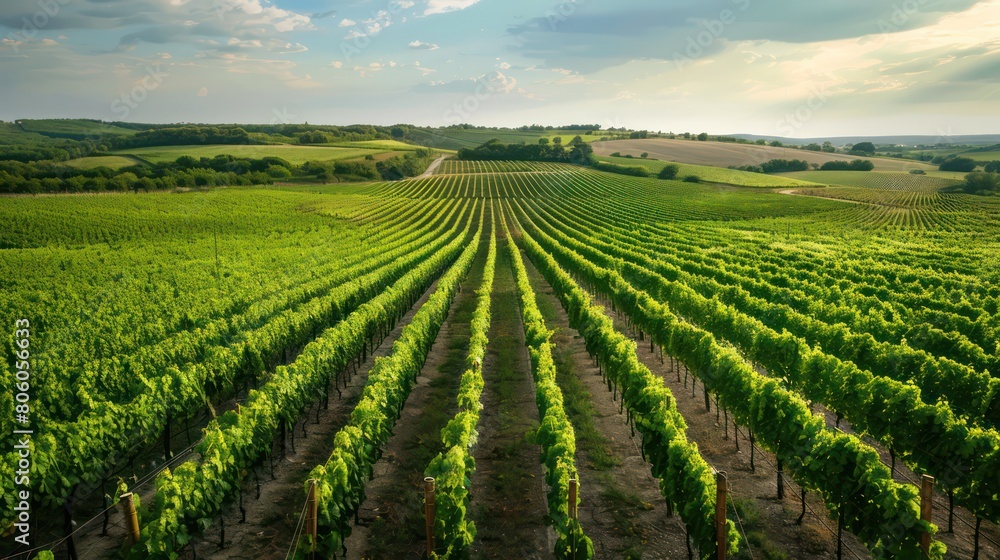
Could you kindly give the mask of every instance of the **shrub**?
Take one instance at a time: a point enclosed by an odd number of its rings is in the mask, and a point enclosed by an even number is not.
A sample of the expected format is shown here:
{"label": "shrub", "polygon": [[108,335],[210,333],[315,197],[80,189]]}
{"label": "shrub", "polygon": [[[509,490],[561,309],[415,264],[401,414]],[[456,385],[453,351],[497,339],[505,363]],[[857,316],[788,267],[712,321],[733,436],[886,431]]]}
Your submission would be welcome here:
{"label": "shrub", "polygon": [[679,166],[671,163],[666,165],[658,174],[658,178],[666,180],[672,180],[676,178],[679,171]]}
{"label": "shrub", "polygon": [[850,162],[838,160],[824,163],[820,170],[862,171],[870,171],[874,169],[874,164],[869,160],[856,159]]}
{"label": "shrub", "polygon": [[962,186],[962,190],[967,193],[984,195],[1000,193],[1000,174],[994,173],[974,172],[966,175],[965,182]]}
{"label": "shrub", "polygon": [[939,169],[943,171],[970,172],[974,171],[977,165],[976,161],[970,158],[962,157],[952,157],[941,163]]}

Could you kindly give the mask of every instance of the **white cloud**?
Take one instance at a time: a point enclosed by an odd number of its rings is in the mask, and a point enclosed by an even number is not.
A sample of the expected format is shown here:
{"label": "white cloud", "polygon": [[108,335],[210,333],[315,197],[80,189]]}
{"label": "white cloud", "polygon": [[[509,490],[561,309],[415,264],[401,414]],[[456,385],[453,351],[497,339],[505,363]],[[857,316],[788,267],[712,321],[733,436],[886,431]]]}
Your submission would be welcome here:
{"label": "white cloud", "polygon": [[432,43],[425,42],[418,40],[416,40],[409,43],[408,46],[413,49],[432,50],[437,50],[439,47],[439,45]]}
{"label": "white cloud", "polygon": [[279,51],[281,55],[282,54],[294,54],[308,51],[309,49],[305,46],[300,43],[285,43],[284,49]]}
{"label": "white cloud", "polygon": [[200,97],[204,97],[208,95],[208,88],[206,87],[202,87],[198,90],[197,95]]}
{"label": "white cloud", "polygon": [[343,63],[338,60],[336,61],[331,62],[330,67],[337,69],[339,69],[343,67]]}
{"label": "white cloud", "polygon": [[424,15],[440,14],[449,12],[463,10],[479,2],[479,0],[428,0],[424,13]]}
{"label": "white cloud", "polygon": [[357,38],[366,36],[366,34],[359,31],[355,29],[350,31],[344,38],[345,41],[349,41]]}
{"label": "white cloud", "polygon": [[503,70],[507,70],[511,68],[511,65],[507,62],[501,62],[498,66],[500,67],[499,68]]}
{"label": "white cloud", "polygon": [[232,46],[246,48],[261,48],[263,45],[260,39],[245,40],[241,40],[237,38],[233,37],[228,40],[227,43],[228,46]]}
{"label": "white cloud", "polygon": [[339,27],[351,27],[357,24],[357,22],[353,20],[346,18],[340,22]]}

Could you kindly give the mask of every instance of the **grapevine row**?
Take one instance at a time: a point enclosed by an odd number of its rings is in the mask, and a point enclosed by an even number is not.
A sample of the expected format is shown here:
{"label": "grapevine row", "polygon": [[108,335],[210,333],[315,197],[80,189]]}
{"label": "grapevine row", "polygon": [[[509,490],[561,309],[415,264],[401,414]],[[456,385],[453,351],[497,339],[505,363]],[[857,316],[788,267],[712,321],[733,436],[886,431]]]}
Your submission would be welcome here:
{"label": "grapevine row", "polygon": [[466,362],[466,368],[461,377],[457,398],[458,412],[442,430],[441,436],[445,451],[432,458],[424,474],[435,479],[435,539],[439,559],[466,558],[476,535],[476,525],[467,518],[471,480],[475,471],[475,462],[471,452],[477,437],[477,428],[482,407],[481,397],[484,386],[482,368],[487,349],[497,245],[495,217],[490,225],[490,243],[476,306],[470,324],[470,339]]}
{"label": "grapevine row", "polygon": [[936,477],[942,485],[955,491],[958,502],[991,521],[1000,518],[1000,505],[995,498],[995,482],[1000,476],[1000,436],[996,431],[970,426],[952,412],[946,403],[929,404],[921,399],[919,389],[913,385],[875,375],[809,346],[801,339],[787,332],[779,333],[756,320],[713,300],[707,299],[683,284],[671,282],[637,264],[635,254],[625,249],[614,250],[612,258],[595,249],[600,243],[591,238],[585,244],[558,232],[552,232],[568,247],[601,266],[615,265],[622,275],[650,295],[720,338],[736,345],[750,358],[804,393],[809,399],[827,404],[850,421],[855,429],[888,443],[889,448]]}
{"label": "grapevine row", "polygon": [[[156,479],[156,494],[145,526],[143,542],[133,548],[133,554],[142,557],[169,557],[188,542],[200,523],[217,513],[226,499],[239,484],[246,470],[270,450],[280,423],[293,424],[301,412],[314,403],[327,397],[331,379],[346,368],[350,360],[364,352],[374,332],[385,335],[439,273],[463,250],[472,222],[471,217],[466,220],[465,230],[444,248],[427,258],[377,295],[308,345],[291,365],[278,367],[271,378],[258,390],[252,390],[240,412],[229,411],[213,421],[204,431],[203,439],[195,449],[202,459],[187,461],[173,471],[165,470]],[[375,377],[381,361],[370,371],[369,386]]]}
{"label": "grapevine row", "polygon": [[348,519],[357,512],[365,497],[365,485],[399,416],[461,283],[472,264],[480,245],[485,204],[480,209],[479,226],[472,242],[467,244],[455,263],[439,280],[436,290],[420,308],[395,342],[388,357],[377,361],[371,369],[361,398],[353,410],[347,425],[338,431],[334,438],[333,450],[328,460],[311,471],[309,479],[317,481],[316,488],[319,516],[319,538],[316,544],[321,554],[330,556],[340,549],[352,530]]}
{"label": "grapevine row", "polygon": [[[511,237],[506,221],[502,219],[503,226],[520,301],[523,328],[529,352],[536,393],[536,401],[540,422],[535,438],[541,449],[542,461],[546,467],[546,481],[549,486],[548,501],[549,515],[557,535],[555,554],[557,558],[571,560],[585,560],[594,557],[593,544],[576,518],[570,515],[569,492],[570,480],[578,478],[575,460],[576,445],[574,429],[564,409],[562,392],[556,381],[557,373],[551,352],[552,345],[549,341],[552,333],[547,327],[539,309],[519,250]],[[571,504],[574,510],[577,504]]]}
{"label": "grapevine row", "polygon": [[[553,288],[570,318],[570,325],[583,335],[589,353],[597,359],[610,390],[620,394],[629,422],[641,433],[643,458],[651,463],[653,476],[660,480],[661,491],[671,506],[677,505],[690,537],[704,557],[716,556],[716,483],[712,468],[699,453],[697,445],[686,438],[686,422],[677,409],[673,395],[664,382],[639,361],[634,342],[615,330],[613,322],[598,305],[593,304],[591,298],[549,255],[542,253],[531,237],[522,233],[524,242],[535,265]],[[737,553],[740,538],[732,521],[727,521],[728,551]]]}
{"label": "grapevine row", "polygon": [[[719,399],[720,404],[732,412],[737,421],[754,432],[765,447],[773,452],[800,485],[821,493],[829,509],[843,518],[845,528],[858,536],[877,558],[913,558],[919,556],[919,535],[924,532],[935,533],[936,527],[919,519],[916,487],[895,482],[876,452],[855,437],[828,429],[823,419],[811,413],[806,403],[794,393],[783,388],[779,380],[760,375],[734,349],[721,346],[712,334],[678,318],[668,307],[627,283],[618,271],[597,266],[576,252],[558,247],[554,240],[536,229],[525,215],[525,222],[540,239],[538,243],[523,230],[524,242],[530,253],[540,260],[550,256],[539,243],[545,243],[550,250],[557,249],[558,260],[572,272],[584,278],[600,292],[606,294],[667,352],[687,365]],[[943,558],[945,545],[935,541],[931,558]]]}
{"label": "grapevine row", "polygon": [[[166,364],[160,375],[147,381],[147,389],[128,404],[99,403],[90,412],[74,422],[49,425],[33,439],[33,456],[35,460],[32,484],[41,497],[52,505],[58,505],[74,486],[81,482],[96,483],[118,461],[132,452],[134,446],[156,441],[173,419],[183,419],[204,408],[208,398],[233,386],[238,377],[245,376],[260,382],[258,371],[263,373],[268,357],[279,355],[282,349],[300,347],[321,328],[332,323],[378,293],[387,285],[404,274],[416,263],[438,251],[460,226],[457,219],[450,232],[437,238],[421,237],[407,243],[389,256],[394,258],[373,271],[358,277],[303,305],[285,310],[258,328],[244,332],[231,346],[210,347],[203,354],[203,361],[180,368]],[[0,471],[11,470],[11,476],[0,480],[3,488],[13,485],[13,461],[3,461]],[[441,230],[448,227],[450,217],[441,222]]]}

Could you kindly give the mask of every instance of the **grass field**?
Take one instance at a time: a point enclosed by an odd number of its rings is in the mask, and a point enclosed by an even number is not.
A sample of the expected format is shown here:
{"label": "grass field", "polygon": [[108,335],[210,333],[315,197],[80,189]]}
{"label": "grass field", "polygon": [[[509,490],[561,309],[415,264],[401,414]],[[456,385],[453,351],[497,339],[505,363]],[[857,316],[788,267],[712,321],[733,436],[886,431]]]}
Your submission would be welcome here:
{"label": "grass field", "polygon": [[99,122],[79,119],[43,119],[39,120],[21,120],[24,131],[59,137],[69,137],[80,138],[88,136],[115,135],[135,135],[136,131]]}
{"label": "grass field", "polygon": [[129,157],[113,155],[114,156],[95,156],[76,159],[65,162],[68,166],[80,169],[93,169],[99,167],[107,167],[113,169],[118,169],[138,164],[138,161]]}
{"label": "grass field", "polygon": [[568,145],[576,136],[580,136],[583,141],[587,143],[592,143],[600,140],[603,135],[600,131],[595,131],[595,133],[587,136],[586,131],[565,132],[567,131],[557,131],[550,134],[546,134],[544,137],[549,139],[551,143],[555,137],[560,137],[563,145]]}
{"label": "grass field", "polygon": [[858,187],[881,190],[915,190],[919,191],[934,190],[954,185],[959,182],[950,178],[904,173],[880,172],[826,171],[807,171],[782,174],[782,176],[793,179],[825,184]]}
{"label": "grass field", "polygon": [[154,164],[174,161],[178,158],[187,155],[197,158],[205,157],[210,158],[225,154],[248,158],[261,158],[270,156],[283,158],[293,164],[300,164],[310,161],[324,161],[345,160],[382,153],[391,150],[318,146],[272,145],[210,145],[208,146],[176,146],[141,148],[117,152],[116,155],[132,155]]}
{"label": "grass field", "polygon": [[541,137],[549,138],[550,142],[556,137],[560,137],[564,145],[568,144],[574,137],[578,135],[587,142],[597,142],[603,134],[598,131],[593,135],[588,136],[585,131],[568,131],[564,130],[536,131],[465,129],[442,128],[431,131],[423,130],[413,130],[409,132],[409,138],[435,148],[450,150],[457,150],[463,148],[474,148],[484,143],[494,139],[510,144],[520,143],[533,144],[537,143]]}
{"label": "grass field", "polygon": [[970,151],[961,153],[960,156],[970,158],[980,162],[1000,161],[1000,150],[992,150],[988,151]]}
{"label": "grass field", "polygon": [[[679,169],[677,179],[680,180],[687,176],[697,176],[702,182],[708,182],[750,187],[814,187],[824,185],[824,181],[813,181],[803,178],[786,177],[734,170],[718,167],[678,163]],[[598,160],[626,166],[644,167],[654,174],[658,173],[670,162],[664,161],[639,158],[633,158],[598,156]]]}
{"label": "grass field", "polygon": [[19,126],[13,123],[4,122],[0,124],[0,145],[6,146],[27,143],[34,143],[50,141],[49,139],[39,134],[26,132]]}
{"label": "grass field", "polygon": [[[646,140],[625,140],[593,143],[595,154],[606,156],[616,152],[638,156],[645,151],[653,158],[684,163],[722,167],[752,165],[757,165],[772,159],[798,159],[821,165],[830,161],[857,159],[847,154],[832,154],[787,148],[777,148],[761,145],[662,139],[648,139]],[[926,171],[938,170],[936,166],[913,161],[882,158],[863,158],[872,160],[877,171],[902,171],[907,172],[912,169],[920,169]]]}
{"label": "grass field", "polygon": [[369,141],[347,142],[338,142],[326,144],[321,144],[318,146],[323,146],[349,148],[359,148],[377,150],[412,151],[423,147],[422,146],[391,140],[373,140]]}

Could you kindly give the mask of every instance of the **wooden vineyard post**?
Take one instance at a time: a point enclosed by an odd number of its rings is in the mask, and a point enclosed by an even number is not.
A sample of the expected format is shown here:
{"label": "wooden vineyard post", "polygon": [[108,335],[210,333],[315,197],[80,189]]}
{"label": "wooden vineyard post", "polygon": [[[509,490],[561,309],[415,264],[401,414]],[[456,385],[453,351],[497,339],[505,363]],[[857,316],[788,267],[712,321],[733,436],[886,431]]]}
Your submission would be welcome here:
{"label": "wooden vineyard post", "polygon": [[425,477],[424,482],[424,493],[426,526],[426,552],[428,559],[433,555],[435,545],[434,532],[436,506],[435,497],[435,479],[432,477]]}
{"label": "wooden vineyard post", "polygon": [[727,530],[728,526],[726,513],[727,495],[727,478],[725,472],[716,472],[717,486],[717,497],[715,521],[716,522],[717,560],[726,560],[727,556]]}
{"label": "wooden vineyard post", "polygon": [[569,480],[568,495],[568,511],[570,519],[577,519],[578,515],[577,501],[578,487],[578,480],[574,478]]}
{"label": "wooden vineyard post", "polygon": [[317,492],[317,480],[313,479],[309,481],[309,489],[308,493],[305,531],[310,538],[310,560],[315,560],[316,554],[318,535],[318,504],[316,492]]}
{"label": "wooden vineyard post", "polygon": [[[932,501],[933,495],[934,477],[924,474],[921,478],[921,488],[920,492],[921,504],[921,519],[930,523],[932,518]],[[929,551],[931,540],[931,536],[929,532],[922,532],[920,538],[920,542],[924,555],[929,557]]]}
{"label": "wooden vineyard post", "polygon": [[[568,512],[570,519],[577,520],[578,516],[577,500],[578,492],[578,480],[574,478],[569,479],[568,494]],[[571,551],[574,557],[577,549],[576,534],[574,531],[571,546]]]}
{"label": "wooden vineyard post", "polygon": [[120,497],[125,518],[126,530],[128,537],[128,542],[131,547],[140,542],[140,531],[138,518],[133,499],[133,494],[130,492],[124,494]]}
{"label": "wooden vineyard post", "polygon": [[783,468],[783,462],[779,457],[777,460],[777,498],[780,500],[784,498]]}

